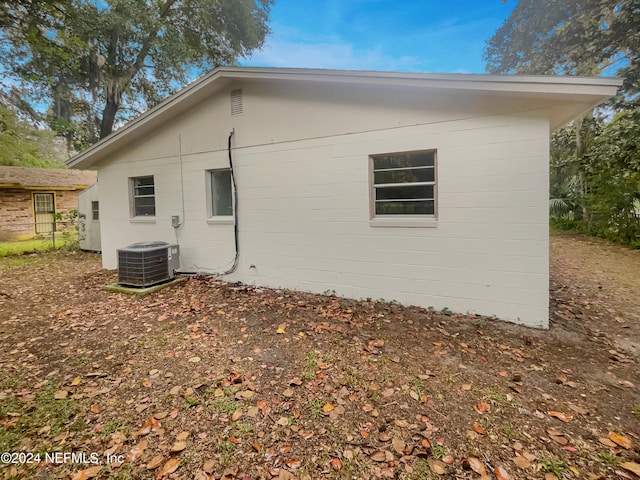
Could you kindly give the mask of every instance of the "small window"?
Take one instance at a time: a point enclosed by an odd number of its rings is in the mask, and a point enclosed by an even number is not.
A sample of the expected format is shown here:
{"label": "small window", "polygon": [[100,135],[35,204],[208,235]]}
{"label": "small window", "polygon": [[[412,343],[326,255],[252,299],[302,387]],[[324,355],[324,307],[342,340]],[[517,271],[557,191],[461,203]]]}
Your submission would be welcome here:
{"label": "small window", "polygon": [[209,197],[210,201],[209,208],[210,217],[227,216],[233,215],[232,184],[230,169],[209,170]]}
{"label": "small window", "polygon": [[155,216],[155,195],[154,176],[146,176],[144,177],[138,177],[130,179],[132,194],[132,216]]}
{"label": "small window", "polygon": [[435,216],[436,183],[435,158],[435,151],[418,152],[398,153],[372,156],[372,190],[373,216],[411,215],[416,216]]}
{"label": "small window", "polygon": [[94,220],[99,220],[99,202],[97,201],[93,201],[91,202],[92,218]]}

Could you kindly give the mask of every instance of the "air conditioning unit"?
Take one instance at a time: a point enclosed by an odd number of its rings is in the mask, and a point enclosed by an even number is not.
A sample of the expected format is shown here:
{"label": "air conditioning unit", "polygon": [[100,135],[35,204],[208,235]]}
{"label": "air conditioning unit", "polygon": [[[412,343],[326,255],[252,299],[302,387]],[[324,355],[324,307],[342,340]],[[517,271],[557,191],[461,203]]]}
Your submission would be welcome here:
{"label": "air conditioning unit", "polygon": [[172,279],[179,266],[179,246],[160,241],[135,243],[117,250],[118,260],[118,283],[125,286],[144,287],[152,286]]}

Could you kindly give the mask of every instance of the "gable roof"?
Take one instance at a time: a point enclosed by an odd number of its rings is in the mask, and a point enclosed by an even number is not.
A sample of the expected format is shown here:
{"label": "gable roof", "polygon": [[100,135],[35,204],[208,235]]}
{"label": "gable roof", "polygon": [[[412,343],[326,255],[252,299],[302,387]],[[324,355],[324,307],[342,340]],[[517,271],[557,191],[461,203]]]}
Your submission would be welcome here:
{"label": "gable roof", "polygon": [[615,94],[623,80],[607,77],[588,77],[468,74],[439,74],[286,68],[267,68],[226,66],[216,68],[167,98],[159,104],[128,123],[66,162],[72,168],[89,167],[144,134],[156,128],[237,80],[289,81],[332,84],[338,89],[341,85],[360,85],[422,88],[426,91],[473,91],[542,99],[575,102],[574,108],[558,108],[551,119],[551,128],[555,130],[580,114],[596,106]]}
{"label": "gable roof", "polygon": [[0,166],[0,188],[46,189],[55,190],[82,190],[97,182],[97,173],[94,171],[38,168],[17,167],[9,166]]}

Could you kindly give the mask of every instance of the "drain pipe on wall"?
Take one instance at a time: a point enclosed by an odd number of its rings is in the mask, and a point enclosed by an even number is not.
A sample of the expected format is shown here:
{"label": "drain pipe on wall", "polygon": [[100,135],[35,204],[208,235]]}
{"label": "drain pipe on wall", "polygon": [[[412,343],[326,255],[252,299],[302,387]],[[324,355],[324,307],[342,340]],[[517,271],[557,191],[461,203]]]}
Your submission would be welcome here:
{"label": "drain pipe on wall", "polygon": [[234,261],[230,269],[218,275],[226,275],[234,272],[238,266],[239,258],[239,243],[238,220],[238,196],[233,164],[232,147],[232,139],[236,129],[232,129],[228,137],[228,158],[233,191],[233,206],[234,228],[234,234],[235,254]]}
{"label": "drain pipe on wall", "polygon": [[178,232],[178,228],[184,223],[185,217],[185,209],[184,190],[183,167],[182,143],[181,138],[181,134],[178,134],[178,144],[179,150],[178,152],[180,168],[180,175],[181,197],[181,207],[182,218],[178,215],[173,215],[171,218],[171,224],[174,230],[176,238],[176,243],[179,244]]}
{"label": "drain pipe on wall", "polygon": [[236,130],[233,128],[228,137],[228,144],[227,148],[228,152],[229,166],[233,192],[233,209],[234,231],[234,244],[235,252],[233,264],[229,269],[223,272],[215,272],[211,269],[194,265],[196,267],[196,271],[179,271],[178,273],[185,275],[209,275],[217,277],[227,275],[233,273],[237,268],[239,261],[239,243],[238,220],[238,195],[237,191],[233,164],[232,145],[232,139]]}

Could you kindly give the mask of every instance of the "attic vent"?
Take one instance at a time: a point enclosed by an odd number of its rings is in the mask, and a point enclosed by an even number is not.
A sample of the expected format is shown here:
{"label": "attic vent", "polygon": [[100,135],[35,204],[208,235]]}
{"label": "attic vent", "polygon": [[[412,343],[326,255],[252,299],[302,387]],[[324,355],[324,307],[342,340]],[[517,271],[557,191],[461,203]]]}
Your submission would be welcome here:
{"label": "attic vent", "polygon": [[230,92],[230,107],[231,115],[239,115],[243,113],[243,94],[242,89],[237,89]]}

